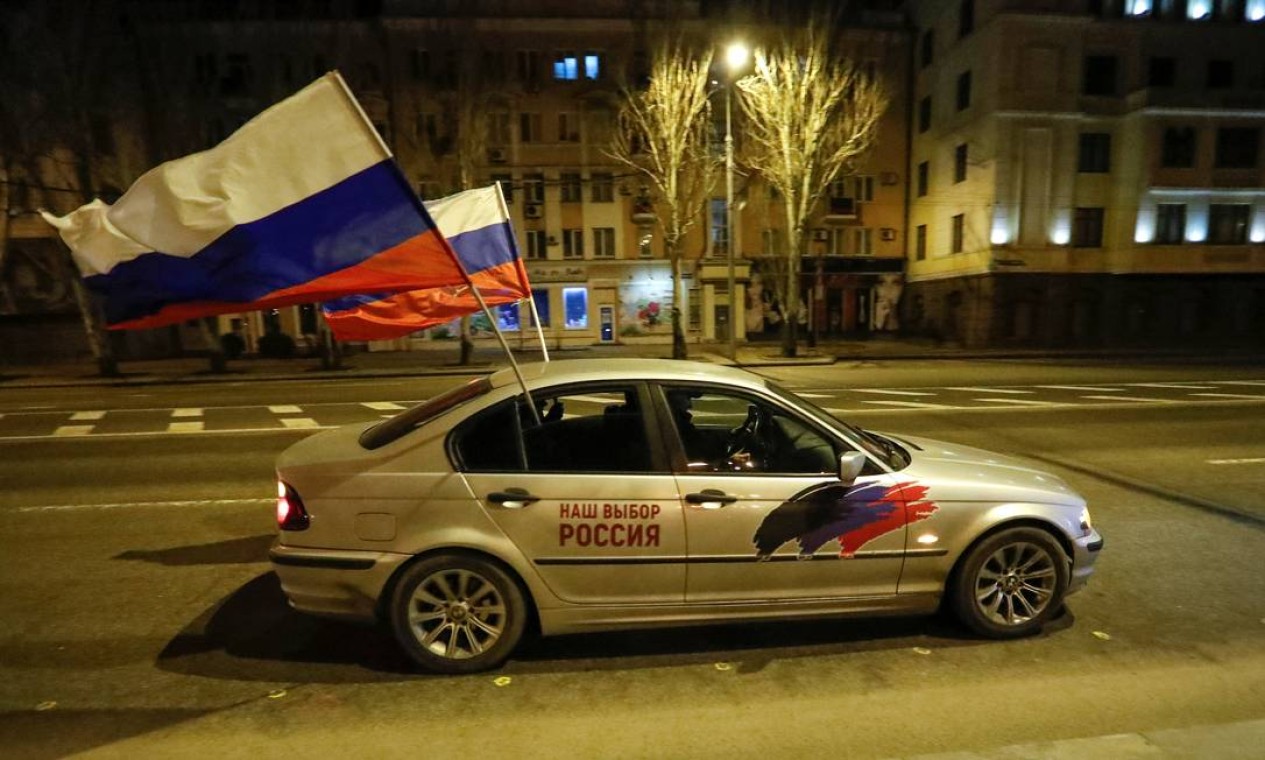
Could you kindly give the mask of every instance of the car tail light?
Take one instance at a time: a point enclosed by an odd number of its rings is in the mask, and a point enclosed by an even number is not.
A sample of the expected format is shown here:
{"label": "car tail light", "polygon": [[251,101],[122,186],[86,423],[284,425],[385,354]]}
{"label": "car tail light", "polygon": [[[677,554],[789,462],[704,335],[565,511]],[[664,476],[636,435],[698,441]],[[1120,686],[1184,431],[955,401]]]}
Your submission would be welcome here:
{"label": "car tail light", "polygon": [[310,519],[299,496],[295,490],[283,482],[278,481],[278,492],[276,509],[278,526],[280,530],[295,531],[305,530],[309,527]]}

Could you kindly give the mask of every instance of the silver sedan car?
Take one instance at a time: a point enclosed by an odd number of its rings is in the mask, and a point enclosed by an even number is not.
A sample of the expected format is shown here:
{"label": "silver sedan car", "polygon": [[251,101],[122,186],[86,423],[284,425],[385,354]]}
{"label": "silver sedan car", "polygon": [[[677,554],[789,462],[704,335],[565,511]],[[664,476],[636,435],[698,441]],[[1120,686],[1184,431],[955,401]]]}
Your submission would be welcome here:
{"label": "silver sedan car", "polygon": [[270,555],[292,607],[311,614],[388,621],[404,650],[426,670],[459,674],[495,667],[508,657],[528,629],[547,635],[620,628],[861,614],[928,614],[945,606],[978,635],[1005,639],[1035,633],[1061,608],[1064,596],[1085,585],[1102,542],[1083,499],[1060,478],[995,453],[918,438],[877,433],[848,424],[764,378],[744,371],[691,362],[629,359],[560,361],[522,366],[523,383],[508,370],[464,384],[386,420],[323,432],[296,443],[277,461],[279,536]]}

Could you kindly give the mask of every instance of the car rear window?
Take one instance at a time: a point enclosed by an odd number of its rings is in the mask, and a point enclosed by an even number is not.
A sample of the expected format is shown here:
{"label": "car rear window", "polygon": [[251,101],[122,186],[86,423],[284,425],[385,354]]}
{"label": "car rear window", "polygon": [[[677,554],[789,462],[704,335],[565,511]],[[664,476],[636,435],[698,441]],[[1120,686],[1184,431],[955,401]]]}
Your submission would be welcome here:
{"label": "car rear window", "polygon": [[366,449],[373,450],[396,440],[442,414],[490,391],[492,387],[490,380],[486,376],[471,381],[425,401],[407,410],[364,431],[359,438],[360,445]]}

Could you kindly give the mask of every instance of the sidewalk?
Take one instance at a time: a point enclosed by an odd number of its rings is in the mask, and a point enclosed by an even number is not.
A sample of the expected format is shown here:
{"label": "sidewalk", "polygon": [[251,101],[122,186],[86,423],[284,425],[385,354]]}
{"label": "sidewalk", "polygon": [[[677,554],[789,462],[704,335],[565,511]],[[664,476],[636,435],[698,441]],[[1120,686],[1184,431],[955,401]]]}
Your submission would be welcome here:
{"label": "sidewalk", "polygon": [[[122,386],[159,384],[291,380],[351,377],[399,377],[486,373],[509,365],[504,354],[494,341],[478,341],[472,365],[457,365],[458,346],[447,342],[412,351],[360,352],[344,357],[341,369],[323,370],[317,357],[277,359],[250,357],[230,361],[226,373],[210,373],[207,359],[200,356],[120,362],[121,376],[107,379],[97,374],[95,364],[87,358],[77,363],[9,366],[0,365],[0,389],[83,386]],[[997,359],[1178,359],[1206,363],[1223,361],[1265,363],[1265,350],[1165,349],[1061,350],[1039,349],[967,349],[925,340],[884,338],[865,341],[834,341],[811,348],[801,345],[797,358],[782,357],[777,343],[755,343],[739,346],[736,361],[728,357],[724,344],[704,343],[689,345],[690,360],[747,367],[825,365],[842,362]],[[665,344],[599,345],[550,349],[550,360],[621,357],[670,358],[670,346]],[[539,361],[542,355],[538,347],[514,352],[519,363]]]}

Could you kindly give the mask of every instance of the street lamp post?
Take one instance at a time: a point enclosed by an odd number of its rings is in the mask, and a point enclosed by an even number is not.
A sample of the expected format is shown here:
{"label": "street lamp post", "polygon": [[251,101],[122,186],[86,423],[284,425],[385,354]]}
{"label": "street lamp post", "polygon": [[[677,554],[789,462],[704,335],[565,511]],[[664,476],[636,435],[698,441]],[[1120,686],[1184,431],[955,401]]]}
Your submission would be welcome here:
{"label": "street lamp post", "polygon": [[735,82],[736,72],[746,65],[749,53],[746,46],[738,41],[729,45],[726,52],[729,80],[725,89],[725,128],[726,213],[728,312],[728,346],[730,358],[736,361],[737,337],[737,320],[738,312],[736,300],[735,255],[734,194],[734,160],[732,122],[732,90]]}

